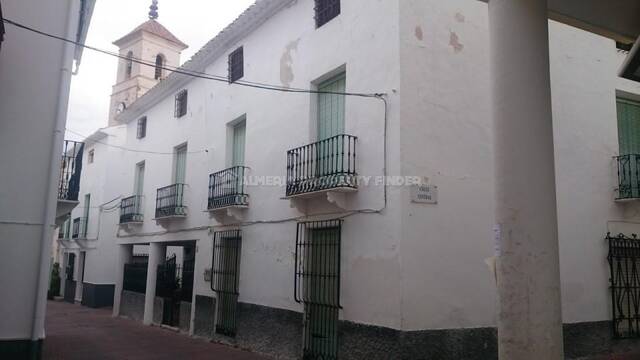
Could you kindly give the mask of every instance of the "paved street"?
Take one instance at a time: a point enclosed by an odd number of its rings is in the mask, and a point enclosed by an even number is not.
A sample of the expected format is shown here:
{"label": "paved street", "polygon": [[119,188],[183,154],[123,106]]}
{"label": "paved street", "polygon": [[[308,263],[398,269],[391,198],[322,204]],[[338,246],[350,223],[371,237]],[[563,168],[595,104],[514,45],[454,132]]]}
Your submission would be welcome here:
{"label": "paved street", "polygon": [[144,326],[140,323],[120,318],[111,318],[111,309],[92,309],[68,303],[49,301],[47,307],[46,330],[46,339],[44,343],[44,360],[63,360],[140,359],[214,359],[237,360],[263,360],[269,358],[229,347],[211,343],[161,328]]}

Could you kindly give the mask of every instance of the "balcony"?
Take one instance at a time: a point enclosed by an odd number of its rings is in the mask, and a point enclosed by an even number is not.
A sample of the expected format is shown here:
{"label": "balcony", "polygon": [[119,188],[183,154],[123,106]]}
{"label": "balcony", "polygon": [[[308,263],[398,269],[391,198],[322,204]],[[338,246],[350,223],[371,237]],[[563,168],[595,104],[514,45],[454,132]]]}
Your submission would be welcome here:
{"label": "balcony", "polygon": [[623,155],[616,157],[618,174],[618,192],[616,200],[625,200],[640,199],[640,154],[629,154],[627,155]]}
{"label": "balcony", "polygon": [[233,207],[248,207],[248,196],[245,192],[245,175],[248,169],[243,166],[236,166],[211,174],[209,180],[208,210],[211,211]]}
{"label": "balcony", "polygon": [[78,217],[73,220],[72,229],[72,239],[86,239],[87,235],[87,218],[85,217]]}
{"label": "balcony", "polygon": [[357,137],[343,134],[334,136],[326,139],[287,151],[287,170],[286,193],[287,198],[306,196],[316,194],[320,192],[348,192],[357,190],[356,153],[356,147]]}
{"label": "balcony", "polygon": [[142,210],[143,206],[143,196],[139,195],[134,195],[121,200],[120,209],[120,217],[119,224],[138,224],[143,222],[143,214]]}
{"label": "balcony", "polygon": [[185,217],[187,214],[186,206],[184,206],[184,190],[185,184],[175,184],[164,187],[157,190],[155,218],[159,219],[179,217]]}
{"label": "balcony", "polygon": [[64,140],[63,150],[61,158],[61,168],[58,187],[56,221],[56,225],[61,225],[73,208],[77,207],[81,172],[84,143],[74,141]]}

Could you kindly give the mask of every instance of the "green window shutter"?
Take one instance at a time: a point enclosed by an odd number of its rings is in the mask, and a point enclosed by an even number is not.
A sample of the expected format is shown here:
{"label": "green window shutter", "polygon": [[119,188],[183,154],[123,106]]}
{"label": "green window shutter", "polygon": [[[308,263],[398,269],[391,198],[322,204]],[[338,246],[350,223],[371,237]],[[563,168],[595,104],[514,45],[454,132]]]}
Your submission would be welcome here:
{"label": "green window shutter", "polygon": [[243,166],[245,161],[245,153],[246,131],[246,122],[242,120],[242,122],[234,126],[233,131],[233,143],[232,166]]}
{"label": "green window shutter", "polygon": [[[344,134],[345,100],[345,96],[337,94],[325,94],[319,93],[318,98],[317,131],[317,140],[323,140],[336,135]],[[345,92],[346,77],[344,73],[322,83],[318,87],[318,91],[322,92],[341,93]]]}
{"label": "green window shutter", "polygon": [[134,187],[135,195],[143,195],[144,182],[145,164],[143,163],[139,163],[141,164],[136,165],[136,175]]}
{"label": "green window shutter", "polygon": [[618,98],[617,103],[618,126],[620,155],[635,154],[640,154],[640,103]]}
{"label": "green window shutter", "polygon": [[184,145],[177,148],[176,147],[175,156],[174,183],[179,184],[185,184],[186,170],[187,146],[188,145]]}

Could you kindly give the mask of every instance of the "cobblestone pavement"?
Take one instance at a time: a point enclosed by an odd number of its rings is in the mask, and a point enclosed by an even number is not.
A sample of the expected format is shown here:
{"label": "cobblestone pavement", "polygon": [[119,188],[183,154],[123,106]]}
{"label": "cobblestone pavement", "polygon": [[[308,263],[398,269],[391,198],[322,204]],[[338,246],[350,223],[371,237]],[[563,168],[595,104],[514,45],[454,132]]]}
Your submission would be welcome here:
{"label": "cobblestone pavement", "polygon": [[138,322],[121,318],[112,318],[110,309],[94,309],[72,304],[54,301],[49,301],[47,306],[46,327],[46,338],[44,342],[44,360],[77,360],[146,359],[170,360],[189,359],[268,360],[266,357],[230,347],[192,338],[163,328],[145,326]]}

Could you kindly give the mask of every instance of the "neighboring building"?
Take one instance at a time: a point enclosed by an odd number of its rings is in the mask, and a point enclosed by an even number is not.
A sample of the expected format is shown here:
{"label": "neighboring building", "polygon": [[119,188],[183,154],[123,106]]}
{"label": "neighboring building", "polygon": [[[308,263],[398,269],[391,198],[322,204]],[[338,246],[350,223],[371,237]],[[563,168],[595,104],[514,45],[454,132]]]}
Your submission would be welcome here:
{"label": "neighboring building", "polygon": [[62,36],[80,42],[85,40],[94,5],[94,0],[44,1],[2,1],[0,13],[0,109],[0,163],[3,169],[0,174],[0,244],[4,256],[0,268],[0,283],[4,289],[0,311],[0,359],[36,359],[40,357],[44,336],[44,320],[51,262],[51,240],[54,236],[55,224],[63,221],[77,203],[83,144],[64,140],[64,133],[71,75],[78,70],[83,48],[47,37],[2,21],[2,18],[51,34]]}
{"label": "neighboring building", "polygon": [[[190,333],[285,358],[452,358],[496,358],[496,283],[492,267],[501,250],[494,242],[494,170],[486,4],[468,0],[348,1],[264,0],[258,1],[182,66],[185,71],[210,74],[210,80],[172,73],[110,121],[119,125],[100,131],[113,135],[86,147],[95,149],[94,172],[84,171],[80,194],[92,193],[91,203],[103,208],[119,198],[120,212],[96,211],[96,250],[86,251],[84,269],[94,269],[89,257],[96,255],[96,277],[114,286],[114,314],[176,327]],[[624,56],[612,40],[552,21],[550,32],[557,199],[563,300],[563,322],[567,324],[566,353],[570,358],[600,351],[614,351],[607,233],[638,233],[638,203],[624,200],[640,198],[632,171],[623,160],[634,154],[640,110],[640,84],[616,77]],[[254,87],[272,83],[279,89],[315,89],[312,93],[281,92]],[[167,247],[182,247],[182,259],[167,256]],[[622,321],[614,327],[625,334],[633,334]],[[343,96],[344,91],[385,96]],[[419,178],[420,186],[398,183]],[[147,256],[134,256],[143,245]],[[79,206],[72,217],[84,217]],[[378,180],[392,176],[386,187]],[[88,178],[97,173],[107,174],[105,178]]]}

